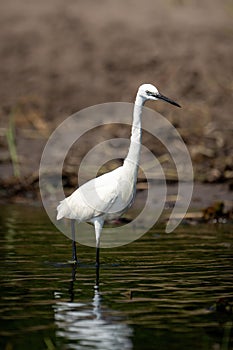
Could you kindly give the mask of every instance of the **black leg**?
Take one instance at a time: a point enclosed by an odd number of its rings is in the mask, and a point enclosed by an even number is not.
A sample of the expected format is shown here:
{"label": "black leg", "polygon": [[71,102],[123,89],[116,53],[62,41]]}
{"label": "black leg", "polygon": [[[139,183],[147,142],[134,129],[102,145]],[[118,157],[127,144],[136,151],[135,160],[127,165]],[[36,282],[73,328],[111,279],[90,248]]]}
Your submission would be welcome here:
{"label": "black leg", "polygon": [[98,246],[96,249],[96,268],[99,268],[100,263],[99,256],[100,249]]}
{"label": "black leg", "polygon": [[77,262],[78,260],[77,259],[76,246],[76,242],[74,241],[72,241],[72,261]]}
{"label": "black leg", "polygon": [[71,220],[71,224],[72,240],[72,261],[77,263],[78,260],[77,259],[76,247],[75,234],[75,220]]}
{"label": "black leg", "polygon": [[99,266],[96,266],[96,280],[95,289],[98,290],[99,288]]}
{"label": "black leg", "polygon": [[72,274],[71,278],[69,291],[70,297],[70,302],[73,302],[74,300],[74,285],[76,273],[77,266],[75,265],[76,264],[72,265]]}

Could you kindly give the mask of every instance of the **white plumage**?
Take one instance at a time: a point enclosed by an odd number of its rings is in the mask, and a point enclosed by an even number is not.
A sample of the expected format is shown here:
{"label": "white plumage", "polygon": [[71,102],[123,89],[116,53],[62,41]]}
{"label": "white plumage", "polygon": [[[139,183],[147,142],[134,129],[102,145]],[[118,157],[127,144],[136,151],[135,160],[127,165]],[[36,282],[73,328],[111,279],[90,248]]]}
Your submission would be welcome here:
{"label": "white plumage", "polygon": [[177,103],[162,95],[158,92],[157,88],[150,84],[144,84],[139,87],[136,98],[134,107],[132,129],[131,134],[130,145],[127,157],[126,157],[122,166],[110,172],[89,181],[81,186],[68,197],[61,201],[57,208],[57,220],[64,218],[71,219],[72,225],[73,249],[73,260],[77,262],[75,239],[74,224],[75,220],[79,222],[90,222],[94,224],[96,237],[96,265],[99,266],[99,255],[100,237],[104,221],[111,218],[118,217],[124,213],[129,208],[133,201],[136,189],[136,185],[141,143],[141,120],[143,105],[148,100],[155,100],[160,99],[180,107]]}
{"label": "white plumage", "polygon": [[126,166],[124,165],[110,172],[87,182],[79,188],[68,197],[61,201],[57,209],[58,212],[57,219],[58,220],[64,217],[77,220],[79,222],[85,222],[89,221],[92,222],[99,217],[104,217],[104,219],[109,219],[113,217],[118,216],[127,209],[132,202],[135,188],[134,184],[135,180],[130,171],[126,171]]}

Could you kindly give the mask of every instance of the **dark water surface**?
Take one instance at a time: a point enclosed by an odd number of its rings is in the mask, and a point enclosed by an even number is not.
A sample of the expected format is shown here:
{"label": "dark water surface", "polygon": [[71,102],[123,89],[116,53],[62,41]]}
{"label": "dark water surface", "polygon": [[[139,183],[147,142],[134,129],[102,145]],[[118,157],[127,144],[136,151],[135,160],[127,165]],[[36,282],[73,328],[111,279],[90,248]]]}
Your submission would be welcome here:
{"label": "dark water surface", "polygon": [[0,271],[1,290],[0,297],[0,349],[49,349],[99,349],[103,350],[140,349],[206,349],[221,350],[232,349],[232,313],[233,259],[232,249],[233,231],[232,225],[227,224],[220,226],[211,225],[181,226],[173,234],[165,234],[162,228],[157,227],[132,244],[118,248],[101,250],[101,261],[99,290],[95,289],[96,270],[94,264],[95,252],[93,248],[78,245],[78,253],[81,263],[75,272],[66,262],[71,256],[71,241],[52,226],[43,209],[23,206],[1,206],[0,211],[0,253],[1,258]]}

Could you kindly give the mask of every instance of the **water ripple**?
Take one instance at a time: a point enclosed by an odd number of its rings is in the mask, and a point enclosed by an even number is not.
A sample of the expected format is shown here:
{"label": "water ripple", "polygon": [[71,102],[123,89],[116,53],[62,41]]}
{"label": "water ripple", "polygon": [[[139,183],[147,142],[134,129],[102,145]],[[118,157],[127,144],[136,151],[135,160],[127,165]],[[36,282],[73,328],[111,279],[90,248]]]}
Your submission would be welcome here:
{"label": "water ripple", "polygon": [[78,244],[78,255],[81,262],[76,271],[67,263],[71,253],[71,242],[51,226],[41,209],[30,209],[26,211],[14,206],[13,210],[5,208],[0,213],[0,230],[1,234],[0,249],[1,262],[0,267],[1,284],[0,307],[0,315],[3,325],[0,330],[0,347],[4,349],[28,349],[28,335],[30,335],[30,348],[37,349],[142,349],[153,349],[157,347],[163,349],[208,349],[221,348],[223,341],[230,344],[230,334],[226,341],[227,328],[232,327],[232,280],[233,264],[232,245],[233,231],[231,226],[216,227],[205,225],[193,227],[181,227],[173,234],[163,234],[162,228],[153,229],[138,241],[119,248],[101,250],[101,261],[99,290],[94,288],[96,283],[95,250]]}

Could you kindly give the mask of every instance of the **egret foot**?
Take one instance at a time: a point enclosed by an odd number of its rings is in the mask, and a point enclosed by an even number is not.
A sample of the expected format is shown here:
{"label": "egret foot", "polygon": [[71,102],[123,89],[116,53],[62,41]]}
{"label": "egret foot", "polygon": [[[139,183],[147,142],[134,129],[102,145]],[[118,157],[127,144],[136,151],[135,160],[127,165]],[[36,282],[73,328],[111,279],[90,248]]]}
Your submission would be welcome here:
{"label": "egret foot", "polygon": [[71,259],[73,260],[68,260],[68,263],[74,265],[78,265],[79,263],[77,259]]}

